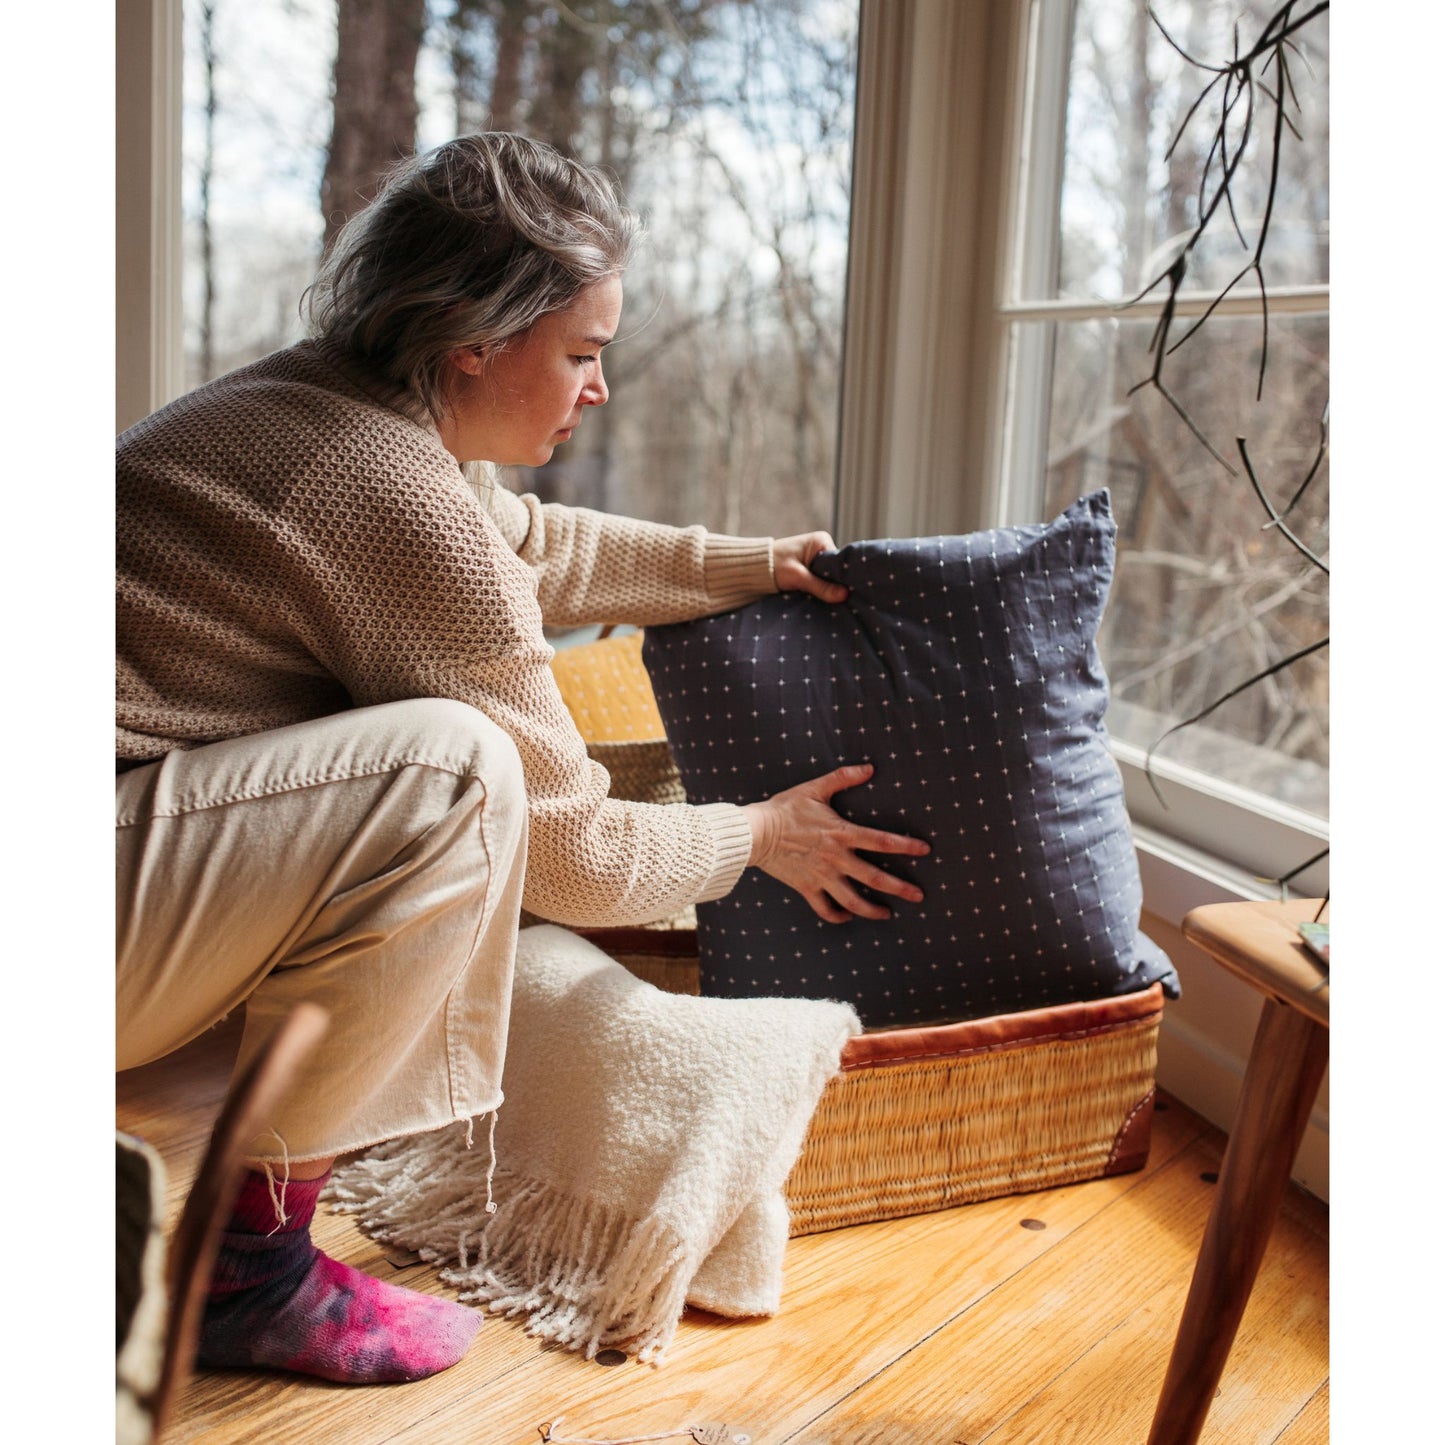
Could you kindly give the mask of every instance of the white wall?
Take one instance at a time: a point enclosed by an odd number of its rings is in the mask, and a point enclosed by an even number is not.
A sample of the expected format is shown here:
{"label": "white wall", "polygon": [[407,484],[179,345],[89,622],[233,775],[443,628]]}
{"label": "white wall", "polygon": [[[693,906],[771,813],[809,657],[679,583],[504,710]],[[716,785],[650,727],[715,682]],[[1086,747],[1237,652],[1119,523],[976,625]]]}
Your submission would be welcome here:
{"label": "white wall", "polygon": [[[1269,896],[1244,877],[1231,878],[1227,871],[1185,866],[1148,840],[1141,840],[1140,857],[1145,896],[1142,930],[1170,956],[1180,977],[1182,998],[1167,1003],[1159,1043],[1158,1084],[1225,1132],[1231,1129],[1263,997],[1185,939],[1178,926],[1189,906]],[[1319,1198],[1329,1200],[1329,1075],[1326,1071],[1291,1177]]]}

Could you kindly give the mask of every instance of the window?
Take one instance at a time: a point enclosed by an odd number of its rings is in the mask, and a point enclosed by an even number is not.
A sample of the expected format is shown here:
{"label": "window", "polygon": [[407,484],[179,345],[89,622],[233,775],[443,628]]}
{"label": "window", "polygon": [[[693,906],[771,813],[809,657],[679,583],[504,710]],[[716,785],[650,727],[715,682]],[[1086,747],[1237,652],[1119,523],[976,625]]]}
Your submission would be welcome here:
{"label": "window", "polygon": [[[838,525],[841,538],[952,531],[1043,519],[1080,492],[1109,484],[1121,526],[1121,558],[1102,650],[1117,686],[1110,722],[1143,852],[1180,883],[1179,911],[1215,892],[1269,891],[1254,881],[1288,873],[1324,849],[1326,677],[1321,656],[1169,738],[1153,762],[1165,804],[1146,781],[1144,755],[1174,721],[1254,668],[1324,634],[1326,597],[1321,575],[1260,530],[1265,518],[1246,481],[1217,473],[1156,396],[1126,394],[1142,376],[1157,297],[1121,316],[1118,305],[1151,279],[1188,211],[1167,201],[1171,179],[1203,154],[1193,133],[1171,162],[1164,159],[1186,89],[1183,62],[1149,22],[1145,0],[1034,0],[1028,4],[912,0],[863,6]],[[1327,37],[1319,21],[1299,43],[1309,56],[1297,69],[1305,142],[1291,149],[1273,223],[1269,266],[1271,362],[1262,406],[1250,401],[1251,370],[1238,348],[1258,341],[1259,299],[1239,286],[1195,340],[1177,389],[1230,449],[1238,427],[1277,497],[1281,477],[1302,475],[1317,447],[1327,379]],[[1270,1],[1177,0],[1154,7],[1190,49],[1219,54],[1237,17],[1243,34],[1256,35]],[[1298,525],[1319,551],[1326,551],[1327,458]],[[1180,313],[1198,316],[1236,256],[1216,248]],[[1246,232],[1261,204],[1257,175],[1237,188]],[[1294,880],[1300,890],[1327,890],[1327,870],[1319,863]]]}
{"label": "window", "polygon": [[[461,132],[490,127],[518,130],[555,143],[614,174],[649,234],[629,273],[621,331],[606,357],[613,404],[594,414],[548,466],[512,479],[543,497],[676,523],[704,522],[717,531],[785,533],[829,525],[832,511],[854,101],[857,0],[677,0],[662,6],[595,0],[395,0],[369,9],[426,25],[414,67],[415,145],[422,150]],[[193,385],[301,337],[296,301],[314,270],[324,237],[321,197],[331,131],[363,91],[351,68],[337,69],[338,7],[332,0],[186,0],[184,145],[186,226],[185,336],[187,385]]]}
{"label": "window", "polygon": [[[1321,656],[1168,740],[1155,762],[1169,806],[1161,811],[1142,773],[1143,754],[1170,722],[1262,658],[1323,633],[1326,600],[1320,578],[1279,550],[1244,487],[1223,477],[1150,395],[1126,396],[1142,371],[1155,300],[1121,316],[1115,304],[1144,282],[1183,224],[1165,190],[1193,150],[1163,158],[1185,89],[1185,68],[1134,0],[778,0],[770,5],[678,3],[616,9],[711,17],[708,36],[645,75],[595,68],[576,93],[615,100],[577,122],[585,144],[602,145],[607,116],[638,131],[628,194],[649,213],[656,244],[634,273],[626,327],[643,335],[617,347],[607,461],[577,450],[544,481],[558,496],[662,516],[781,531],[825,521],[837,415],[835,530],[840,539],[962,530],[1044,517],[1077,492],[1109,484],[1121,526],[1121,559],[1105,645],[1117,701],[1111,719],[1134,817],[1148,848],[1158,831],[1262,877],[1280,876],[1324,846],[1326,676]],[[1270,364],[1262,407],[1252,405],[1238,345],[1258,338],[1258,298],[1242,284],[1196,338],[1181,394],[1232,446],[1234,406],[1271,486],[1314,450],[1328,377],[1327,32],[1319,21],[1301,38],[1305,144],[1292,147],[1270,260]],[[118,322],[118,403],[122,425],[175,394],[173,310],[168,164],[180,158],[166,97],[179,88],[173,36],[180,0],[147,0],[150,34],[121,36],[154,58],[153,108],[134,147],[120,147],[119,201],[151,195],[151,213],[121,233],[119,296],[140,318]],[[253,56],[220,94],[217,127],[254,82],[256,115],[271,114],[269,181],[292,184],[306,272],[314,261],[332,31],[327,0],[259,0],[243,10],[247,44],[266,33],[270,11],[321,28],[275,63]],[[507,123],[529,120],[525,86],[551,66],[535,25],[509,50],[497,18],[531,9],[531,0],[443,1],[417,61],[422,145],[481,122],[482,89],[508,55]],[[1186,48],[1217,55],[1242,0],[1168,0],[1155,8]],[[729,223],[706,252],[689,244],[707,184]],[[1328,462],[1299,527],[1323,553]],[[279,113],[295,65],[311,66],[309,109]],[[238,314],[259,327],[283,314],[254,284]],[[1232,255],[1216,250],[1187,313],[1201,310]],[[600,53],[630,66],[627,37],[606,31]],[[213,186],[211,204],[247,217],[245,200]],[[1269,0],[1250,0],[1240,31],[1254,34]],[[669,358],[661,370],[639,364],[646,351]],[[629,477],[648,478],[644,496],[626,492]],[[1318,868],[1296,886],[1327,888]],[[186,178],[194,227],[195,159]],[[839,327],[846,250],[846,326]],[[1257,220],[1257,190],[1240,222]],[[841,407],[831,375],[841,363]]]}
{"label": "window", "polygon": [[[1049,516],[1086,490],[1109,486],[1120,531],[1116,581],[1100,645],[1113,689],[1108,725],[1129,776],[1135,821],[1186,831],[1193,811],[1211,847],[1276,877],[1318,853],[1328,804],[1328,653],[1317,651],[1170,735],[1154,755],[1163,807],[1138,771],[1146,755],[1172,726],[1203,712],[1243,681],[1328,635],[1328,577],[1273,528],[1241,464],[1234,438],[1244,435],[1256,474],[1280,509],[1316,464],[1328,405],[1328,35],[1325,16],[1300,31],[1291,57],[1298,135],[1284,133],[1278,184],[1271,203],[1267,178],[1274,105],[1257,91],[1253,143],[1232,187],[1238,235],[1224,209],[1193,254],[1172,335],[1179,339],[1248,260],[1267,211],[1268,331],[1257,282],[1250,276],[1166,363],[1169,389],[1236,474],[1232,476],[1155,388],[1133,389],[1151,375],[1150,343],[1167,289],[1155,287],[1144,306],[1118,308],[1161,276],[1195,227],[1201,195],[1212,196],[1220,170],[1207,168],[1223,87],[1187,116],[1209,75],[1186,61],[1140,0],[1038,0],[1034,8],[1026,121],[1006,304],[1010,404],[1004,438],[1003,519]],[[1178,47],[1206,61],[1230,55],[1236,21],[1245,46],[1257,37],[1279,4],[1180,0],[1152,7]],[[1328,557],[1328,453],[1288,524],[1319,556]],[[1298,841],[1241,838],[1238,809],[1300,831]],[[1231,147],[1240,143],[1242,104],[1226,131]],[[1222,806],[1223,838],[1200,820]],[[1267,366],[1258,398],[1260,357],[1267,333]]]}

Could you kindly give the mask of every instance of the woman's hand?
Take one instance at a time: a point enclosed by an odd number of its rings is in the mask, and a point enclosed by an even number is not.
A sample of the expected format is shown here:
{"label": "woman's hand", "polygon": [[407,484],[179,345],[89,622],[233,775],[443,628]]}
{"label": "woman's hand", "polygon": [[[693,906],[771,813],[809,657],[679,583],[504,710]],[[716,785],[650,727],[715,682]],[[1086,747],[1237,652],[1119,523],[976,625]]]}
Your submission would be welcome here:
{"label": "woman's hand", "polygon": [[819,916],[830,922],[846,922],[854,915],[881,920],[892,916],[889,909],[860,895],[855,884],[912,902],[922,901],[922,890],[857,856],[857,850],[922,857],[931,851],[927,842],[850,823],[831,807],[829,800],[839,791],[862,784],[873,775],[872,764],[845,766],[821,777],[786,790],[765,801],[744,806],[754,835],[750,863],[801,893]]}
{"label": "woman's hand", "polygon": [[832,537],[826,532],[819,531],[773,540],[773,567],[775,581],[779,591],[799,590],[807,592],[827,602],[836,603],[843,601],[848,594],[847,589],[840,584],[830,582],[812,573],[808,565],[820,552],[836,550]]}

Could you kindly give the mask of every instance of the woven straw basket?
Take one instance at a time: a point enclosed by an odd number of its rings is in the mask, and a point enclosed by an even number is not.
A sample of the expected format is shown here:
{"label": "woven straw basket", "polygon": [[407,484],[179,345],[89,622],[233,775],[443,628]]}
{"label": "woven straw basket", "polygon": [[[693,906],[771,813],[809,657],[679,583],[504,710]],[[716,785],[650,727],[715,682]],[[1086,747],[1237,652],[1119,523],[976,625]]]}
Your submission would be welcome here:
{"label": "woven straw basket", "polygon": [[[826,1087],[786,1190],[795,1236],[1116,1174],[1142,1167],[1148,1156],[1162,990],[1158,987],[1124,997],[923,1028],[881,1030],[856,1036],[845,1046],[840,1073]],[[592,757],[609,769],[612,796],[646,802],[682,802],[686,799],[641,660],[641,634],[629,634],[558,652],[552,667]],[[639,977],[671,992],[699,993],[695,914],[689,911],[649,928],[581,930],[586,936]]]}
{"label": "woven straw basket", "polygon": [[[1093,1003],[1073,1004],[927,1028],[889,1029],[855,1036],[844,1048],[840,1073],[826,1087],[786,1190],[794,1236],[1122,1173],[1142,1167],[1148,1156],[1162,990],[1156,985],[1143,992]],[[696,934],[688,928],[591,930],[585,935],[636,975],[668,991],[698,993]]]}

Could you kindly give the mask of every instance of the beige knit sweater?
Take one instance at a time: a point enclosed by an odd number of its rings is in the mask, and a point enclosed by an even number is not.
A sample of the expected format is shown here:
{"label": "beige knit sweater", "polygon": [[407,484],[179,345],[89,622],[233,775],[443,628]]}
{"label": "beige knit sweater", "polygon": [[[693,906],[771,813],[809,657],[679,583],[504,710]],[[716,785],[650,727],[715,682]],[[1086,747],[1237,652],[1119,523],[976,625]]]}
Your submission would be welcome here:
{"label": "beige knit sweater", "polygon": [[746,865],[751,841],[746,816],[732,805],[661,807],[608,800],[606,772],[590,759],[554,683],[542,624],[665,623],[725,611],[773,589],[770,539],[726,537],[549,505],[496,488],[480,503],[432,429],[381,403],[325,343],[303,342],[182,397],[125,432],[117,443],[117,758],[138,760],[362,706],[415,697],[450,697],[476,706],[515,740],[530,800],[527,910],[572,926],[642,922],[728,892]]}

